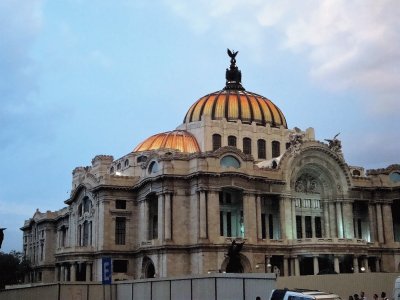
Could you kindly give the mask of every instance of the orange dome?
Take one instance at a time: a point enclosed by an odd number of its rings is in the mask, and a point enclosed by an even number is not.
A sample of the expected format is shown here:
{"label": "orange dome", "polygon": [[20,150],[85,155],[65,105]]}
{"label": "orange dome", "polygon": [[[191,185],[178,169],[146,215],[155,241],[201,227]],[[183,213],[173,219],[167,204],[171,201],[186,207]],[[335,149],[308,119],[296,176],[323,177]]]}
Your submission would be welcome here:
{"label": "orange dome", "polygon": [[200,121],[203,115],[211,117],[212,120],[219,120],[224,118],[228,121],[235,121],[240,120],[244,123],[250,123],[254,122],[258,125],[264,126],[268,123],[275,127],[283,126],[287,128],[286,120],[280,109],[270,100],[260,95],[240,89],[225,89],[207,95],[196,101],[189,109],[184,119],[184,123]]}
{"label": "orange dome", "polygon": [[137,146],[133,151],[134,152],[144,151],[148,150],[167,149],[172,149],[187,153],[200,152],[200,148],[196,139],[192,134],[186,131],[182,130],[176,130],[172,131],[161,133],[154,135],[148,138]]}

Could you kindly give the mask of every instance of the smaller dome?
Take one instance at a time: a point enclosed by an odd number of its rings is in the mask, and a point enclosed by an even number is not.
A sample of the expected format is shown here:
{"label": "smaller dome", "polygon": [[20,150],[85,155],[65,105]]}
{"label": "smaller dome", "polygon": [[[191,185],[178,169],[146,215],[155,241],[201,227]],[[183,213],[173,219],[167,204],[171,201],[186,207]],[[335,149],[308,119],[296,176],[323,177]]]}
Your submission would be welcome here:
{"label": "smaller dome", "polygon": [[144,141],[139,144],[132,152],[137,152],[150,150],[167,149],[172,149],[177,150],[181,152],[188,153],[200,152],[200,148],[196,139],[192,134],[186,131],[182,130],[176,130],[172,131],[161,133],[154,135],[148,138]]}

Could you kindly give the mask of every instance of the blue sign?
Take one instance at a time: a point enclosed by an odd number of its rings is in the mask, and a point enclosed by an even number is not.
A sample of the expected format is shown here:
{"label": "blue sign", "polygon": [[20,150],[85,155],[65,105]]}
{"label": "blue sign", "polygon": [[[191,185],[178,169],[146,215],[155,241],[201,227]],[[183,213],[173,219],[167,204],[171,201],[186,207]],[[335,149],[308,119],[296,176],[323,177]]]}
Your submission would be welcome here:
{"label": "blue sign", "polygon": [[105,285],[110,285],[112,281],[112,264],[111,257],[103,257],[102,260],[102,284]]}

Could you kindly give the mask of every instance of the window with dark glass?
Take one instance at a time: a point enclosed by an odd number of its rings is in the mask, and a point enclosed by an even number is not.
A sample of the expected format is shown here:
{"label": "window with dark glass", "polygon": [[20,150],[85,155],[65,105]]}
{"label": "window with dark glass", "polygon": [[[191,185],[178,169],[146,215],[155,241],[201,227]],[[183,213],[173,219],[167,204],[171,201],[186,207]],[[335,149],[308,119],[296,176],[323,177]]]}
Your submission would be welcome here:
{"label": "window with dark glass", "polygon": [[156,195],[152,195],[147,199],[148,203],[149,212],[148,219],[149,228],[148,237],[149,240],[158,238],[158,198]]}
{"label": "window with dark glass", "polygon": [[87,197],[86,196],[83,200],[83,212],[89,212],[91,207],[91,202],[89,198]]}
{"label": "window with dark glass", "polygon": [[243,152],[246,154],[250,155],[251,153],[251,139],[249,138],[244,138],[243,141]]}
{"label": "window with dark glass", "polygon": [[262,239],[266,239],[266,215],[267,214],[263,213],[261,215],[261,219],[262,235]]}
{"label": "window with dark glass", "polygon": [[127,271],[128,264],[128,260],[113,260],[113,267],[112,269],[113,273],[126,273]]}
{"label": "window with dark glass", "polygon": [[236,147],[237,143],[237,140],[235,136],[228,136],[228,146],[231,146]]}
{"label": "window with dark glass", "polygon": [[83,237],[82,246],[88,246],[89,242],[89,222],[87,221],[86,220],[83,224]]}
{"label": "window with dark glass", "polygon": [[265,140],[261,139],[260,138],[257,142],[258,152],[258,158],[261,159],[265,159],[266,157],[266,144]]}
{"label": "window with dark glass", "polygon": [[312,238],[312,227],[311,216],[305,216],[305,232],[306,238]]}
{"label": "window with dark glass", "polygon": [[243,212],[243,196],[241,191],[232,189],[226,189],[220,193],[220,235],[230,237],[244,237],[245,227],[244,229]]}
{"label": "window with dark glass", "polygon": [[129,166],[129,161],[127,158],[124,163],[124,166],[127,167]]}
{"label": "window with dark glass", "polygon": [[322,236],[322,232],[321,217],[315,217],[315,234],[317,238],[321,238]]}
{"label": "window with dark glass", "polygon": [[126,200],[116,200],[115,204],[115,208],[118,209],[126,209]]}
{"label": "window with dark glass", "polygon": [[137,158],[137,163],[140,163],[148,161],[147,160],[147,156],[143,155],[142,155],[138,157]]}
{"label": "window with dark glass", "polygon": [[212,139],[213,147],[213,151],[217,150],[217,149],[221,148],[221,135],[217,134],[213,134]]}
{"label": "window with dark glass", "polygon": [[121,168],[121,163],[118,163],[117,166],[117,170],[120,170]]}
{"label": "window with dark glass", "polygon": [[273,159],[275,157],[279,157],[280,155],[280,142],[278,141],[272,141],[272,155]]}
{"label": "window with dark glass", "polygon": [[223,167],[227,167],[240,168],[240,161],[238,159],[231,155],[225,155],[220,161],[220,165]]}
{"label": "window with dark glass", "polygon": [[124,217],[116,217],[115,234],[115,243],[118,245],[125,245],[126,229],[126,218]]}
{"label": "window with dark glass", "polygon": [[272,239],[274,238],[273,234],[274,232],[273,215],[271,214],[269,214],[269,238]]}
{"label": "window with dark glass", "polygon": [[300,239],[302,238],[302,223],[301,216],[296,216],[296,230],[297,238]]}

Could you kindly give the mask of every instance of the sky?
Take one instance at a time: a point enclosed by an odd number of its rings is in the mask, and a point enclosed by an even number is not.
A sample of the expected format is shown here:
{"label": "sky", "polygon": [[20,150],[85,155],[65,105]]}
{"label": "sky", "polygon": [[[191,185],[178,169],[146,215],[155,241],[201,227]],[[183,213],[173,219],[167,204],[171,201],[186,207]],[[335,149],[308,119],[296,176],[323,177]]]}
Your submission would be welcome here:
{"label": "sky", "polygon": [[240,0],[199,1],[177,0],[96,0],[0,0],[0,153],[2,169],[0,176],[0,227],[6,227],[2,252],[22,249],[22,233],[19,228],[36,212],[61,209],[71,190],[72,171],[75,167],[91,165],[92,158],[101,153],[119,158],[131,152],[141,141],[154,134],[174,129],[181,124],[188,109],[200,97],[223,88],[225,84],[225,70],[230,66],[226,48],[238,51],[237,64],[242,73],[242,83],[246,90],[260,94],[272,100],[283,112],[290,128],[314,128],[318,141],[330,138],[340,132],[345,160],[350,165],[373,169],[400,163],[398,152],[400,145],[400,102],[397,96],[400,91],[400,2],[396,0],[304,0],[300,1]]}

